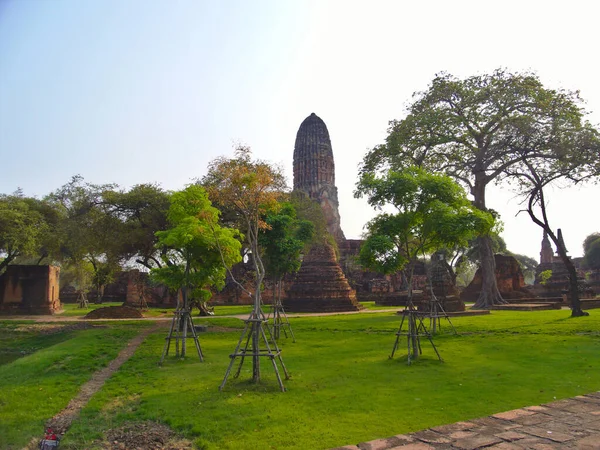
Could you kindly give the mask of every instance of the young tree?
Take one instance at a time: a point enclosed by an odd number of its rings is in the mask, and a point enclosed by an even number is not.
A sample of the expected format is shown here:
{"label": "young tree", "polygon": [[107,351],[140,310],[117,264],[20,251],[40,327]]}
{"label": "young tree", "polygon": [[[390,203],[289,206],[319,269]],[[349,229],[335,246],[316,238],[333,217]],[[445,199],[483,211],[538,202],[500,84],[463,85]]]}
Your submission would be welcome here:
{"label": "young tree", "polygon": [[368,230],[367,237],[360,253],[361,264],[382,273],[389,274],[408,267],[409,298],[411,294],[413,266],[419,256],[457,245],[466,245],[469,239],[479,234],[488,234],[495,223],[492,215],[474,208],[468,201],[462,188],[447,176],[431,174],[417,167],[411,167],[400,171],[388,171],[384,176],[378,176],[368,173],[363,174],[358,184],[357,193],[368,197],[369,204],[375,208],[392,207],[396,212],[379,214],[367,226]]}
{"label": "young tree", "polygon": [[[255,273],[254,300],[252,312],[246,322],[246,329],[250,328],[250,334],[253,375],[253,382],[260,382],[260,356],[270,356],[278,378],[279,376],[274,356],[280,357],[278,349],[275,355],[269,351],[263,329],[264,315],[262,310],[261,295],[262,282],[265,276],[265,269],[260,252],[259,237],[261,231],[269,227],[264,218],[271,212],[276,211],[279,207],[278,201],[286,187],[284,176],[280,169],[265,162],[252,159],[250,149],[246,147],[237,147],[234,159],[222,157],[210,162],[208,172],[201,182],[209,194],[209,198],[218,205],[227,205],[235,213],[238,222],[245,235]],[[242,364],[247,351],[238,352],[243,337],[243,333],[238,348],[233,356],[221,388],[223,387],[236,356],[242,356]],[[267,352],[262,352],[260,348],[261,336],[265,341]],[[284,386],[279,378],[281,390]]]}
{"label": "young tree", "polygon": [[[241,260],[241,245],[237,238],[239,234],[237,230],[219,227],[219,211],[212,206],[204,189],[197,185],[190,185],[186,189],[172,194],[170,207],[167,216],[170,227],[166,230],[157,232],[158,248],[166,248],[165,257],[169,259],[169,264],[153,268],[150,273],[152,278],[176,291],[181,289],[183,306],[179,309],[180,316],[174,318],[168,340],[170,340],[173,330],[179,331],[179,324],[183,327],[183,334],[181,358],[186,356],[186,341],[188,325],[192,326],[188,300],[190,296],[208,301],[211,295],[210,287],[222,288],[225,283],[226,269]],[[162,359],[168,352],[168,341]],[[202,356],[198,345],[198,353],[202,360]]]}
{"label": "young tree", "polygon": [[[376,172],[390,168],[397,170],[413,165],[445,173],[467,186],[473,198],[474,206],[483,211],[487,211],[486,188],[491,181],[498,182],[508,175],[507,169],[521,164],[523,151],[540,163],[550,160],[571,149],[571,144],[596,133],[589,123],[581,124],[582,110],[577,92],[551,90],[544,87],[538,77],[531,73],[513,73],[503,70],[497,70],[491,74],[459,79],[445,73],[436,76],[426,91],[416,93],[405,120],[391,121],[385,144],[373,148],[364,158],[360,173]],[[480,238],[481,265],[483,278],[481,294],[475,306],[484,308],[504,302],[496,286],[494,260],[488,236]],[[517,153],[518,146],[528,142],[540,145],[521,147]]]}
{"label": "young tree", "polygon": [[[419,327],[413,314],[412,297],[412,286],[414,265],[420,255],[430,254],[440,249],[466,244],[469,239],[477,235],[484,235],[490,232],[494,223],[493,215],[477,209],[471,205],[461,187],[447,176],[430,174],[417,167],[410,167],[400,171],[389,171],[380,177],[370,173],[363,173],[358,184],[358,194],[367,196],[369,204],[377,208],[388,207],[396,211],[392,213],[381,213],[369,223],[367,237],[361,249],[359,257],[362,265],[382,273],[388,274],[407,268],[408,288],[408,338],[409,348],[408,361],[418,356],[420,346],[419,341]],[[397,338],[392,356],[398,343]]]}
{"label": "young tree", "polygon": [[281,312],[285,315],[281,301],[281,288],[282,280],[285,275],[297,272],[301,267],[300,255],[307,243],[313,238],[315,226],[312,222],[304,220],[297,220],[296,211],[292,204],[285,202],[279,211],[267,215],[266,220],[268,227],[259,234],[259,241],[263,254],[263,258],[266,271],[273,281],[273,334],[275,339],[279,339],[281,324]]}

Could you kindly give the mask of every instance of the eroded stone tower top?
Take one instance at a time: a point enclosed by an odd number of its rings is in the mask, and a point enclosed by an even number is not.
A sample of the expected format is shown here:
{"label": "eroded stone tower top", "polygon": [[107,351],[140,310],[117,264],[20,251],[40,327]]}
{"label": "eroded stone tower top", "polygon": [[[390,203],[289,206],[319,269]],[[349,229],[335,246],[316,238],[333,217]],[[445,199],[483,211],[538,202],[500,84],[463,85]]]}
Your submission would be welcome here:
{"label": "eroded stone tower top", "polygon": [[299,190],[308,194],[310,198],[319,201],[324,212],[327,223],[328,231],[339,241],[345,239],[340,223],[339,207],[337,187],[335,185],[335,167],[331,142],[327,128],[323,120],[313,113],[302,122],[297,133],[293,157],[293,182],[294,190]]}

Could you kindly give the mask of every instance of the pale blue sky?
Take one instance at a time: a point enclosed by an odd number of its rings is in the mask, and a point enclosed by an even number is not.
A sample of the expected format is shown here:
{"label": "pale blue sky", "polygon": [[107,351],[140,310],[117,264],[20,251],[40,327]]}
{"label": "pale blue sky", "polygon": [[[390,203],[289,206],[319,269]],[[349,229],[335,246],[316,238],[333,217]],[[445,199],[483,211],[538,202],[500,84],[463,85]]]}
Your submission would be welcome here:
{"label": "pale blue sky", "polygon": [[[598,11],[594,1],[511,1],[500,2],[462,1],[322,1],[81,0],[0,0],[0,192],[9,193],[21,186],[27,195],[45,195],[78,174],[93,183],[117,183],[125,188],[141,182],[157,182],[167,189],[178,189],[206,172],[207,162],[220,155],[231,155],[234,142],[249,144],[257,157],[283,165],[290,185],[295,134],[302,120],[313,111],[326,122],[332,139],[343,228],[347,237],[359,237],[364,224],[373,213],[365,203],[352,197],[358,164],[366,151],[384,140],[389,119],[401,119],[412,92],[425,89],[436,72],[444,71],[463,77],[504,67],[514,70],[535,70],[547,86],[581,90],[594,123],[600,123],[600,95],[597,23]],[[563,226],[567,247],[578,256],[584,236],[599,229],[597,209],[583,206],[597,203],[600,187],[554,192],[550,206],[555,226]],[[489,206],[500,211],[505,224],[504,236],[513,251],[538,257],[542,232],[523,215],[513,218],[519,208],[509,193],[496,190],[488,195]]]}

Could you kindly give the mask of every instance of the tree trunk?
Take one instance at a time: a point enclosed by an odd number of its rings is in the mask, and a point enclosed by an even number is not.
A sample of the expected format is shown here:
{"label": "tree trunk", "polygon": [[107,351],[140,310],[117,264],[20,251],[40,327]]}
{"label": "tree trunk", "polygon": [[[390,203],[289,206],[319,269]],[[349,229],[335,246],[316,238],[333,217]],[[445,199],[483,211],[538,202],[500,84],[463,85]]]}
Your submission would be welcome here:
{"label": "tree trunk", "polygon": [[566,253],[566,250],[562,241],[555,237],[551,230],[548,234],[554,242],[557,248],[557,250],[569,274],[569,294],[572,312],[571,316],[574,317],[587,316],[590,314],[581,310],[581,305],[579,297],[579,289],[576,270],[573,263]]}
{"label": "tree trunk", "polygon": [[[480,254],[480,264],[482,279],[481,291],[477,300],[473,308],[478,309],[488,309],[495,305],[508,303],[502,297],[498,289],[495,273],[495,263],[493,251],[491,247],[491,240],[489,236],[480,236],[478,239]],[[487,211],[485,203],[485,190],[486,184],[485,179],[485,172],[481,171],[476,173],[475,182],[472,191],[474,199],[473,203],[475,207],[483,211]]]}
{"label": "tree trunk", "polygon": [[491,240],[489,236],[480,236],[478,239],[478,246],[479,246],[482,281],[480,294],[473,308],[476,309],[488,309],[495,305],[504,304],[509,303],[503,299],[497,287],[495,260],[491,246]]}

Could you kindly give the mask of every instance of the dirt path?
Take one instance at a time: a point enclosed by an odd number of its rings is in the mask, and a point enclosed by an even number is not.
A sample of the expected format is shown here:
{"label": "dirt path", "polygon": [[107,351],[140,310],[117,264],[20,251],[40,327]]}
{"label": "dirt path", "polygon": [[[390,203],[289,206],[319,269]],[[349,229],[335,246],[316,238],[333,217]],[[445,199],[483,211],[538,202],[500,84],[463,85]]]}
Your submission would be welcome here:
{"label": "dirt path", "polygon": [[[124,349],[104,368],[94,373],[92,377],[89,381],[82,385],[79,392],[62,411],[47,421],[46,426],[52,428],[56,434],[60,437],[68,430],[72,423],[79,415],[82,408],[85,407],[93,395],[101,389],[107,379],[124,363],[134,354],[137,349],[147,336],[162,327],[166,327],[168,322],[157,322],[154,326],[142,331],[135,337],[129,341]],[[32,441],[26,448],[28,450],[36,449],[39,441],[41,437]]]}

